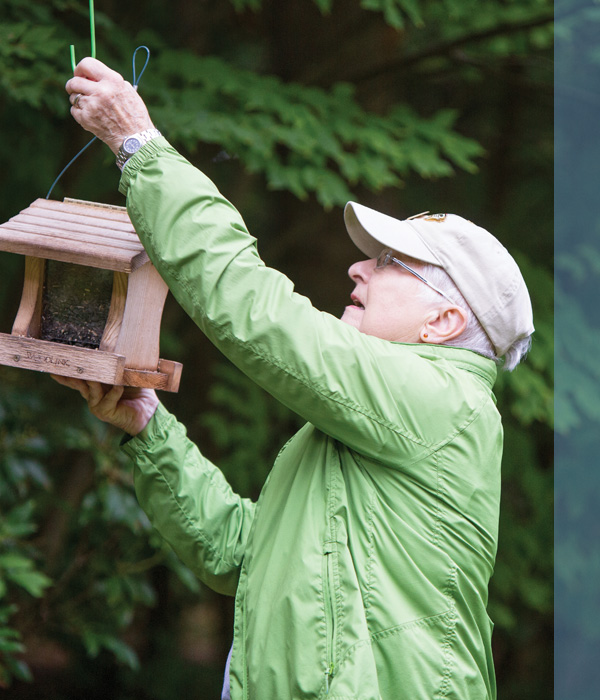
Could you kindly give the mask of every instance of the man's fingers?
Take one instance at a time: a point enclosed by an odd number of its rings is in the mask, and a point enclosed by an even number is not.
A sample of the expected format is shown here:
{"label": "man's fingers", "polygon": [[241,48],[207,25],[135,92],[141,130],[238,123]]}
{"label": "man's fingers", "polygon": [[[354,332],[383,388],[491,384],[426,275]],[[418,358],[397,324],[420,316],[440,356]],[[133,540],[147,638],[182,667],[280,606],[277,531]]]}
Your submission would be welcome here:
{"label": "man's fingers", "polygon": [[65,86],[66,91],[70,94],[92,95],[98,90],[100,81],[107,81],[113,83],[123,83],[124,79],[120,74],[95,59],[89,58],[84,58],[78,65],[75,70],[74,77],[68,80]]}
{"label": "man's fingers", "polygon": [[79,94],[84,95],[91,95],[97,87],[96,83],[84,78],[72,78],[65,84],[66,91],[71,95]]}
{"label": "man's fingers", "polygon": [[74,76],[81,77],[94,81],[99,81],[104,79],[113,80],[122,80],[122,76],[117,72],[111,69],[99,60],[90,57],[86,57],[79,62],[75,68]]}
{"label": "man's fingers", "polygon": [[103,400],[103,408],[108,412],[113,412],[117,407],[118,402],[119,402],[123,394],[124,390],[124,386],[114,385],[105,393]]}
{"label": "man's fingers", "polygon": [[123,394],[124,387],[119,385],[110,386],[101,384],[97,382],[89,382],[89,396],[88,403],[90,408],[100,417],[106,418],[114,414],[117,409],[117,406]]}
{"label": "man's fingers", "polygon": [[103,386],[98,382],[88,382],[89,394],[88,401],[90,408],[95,408],[103,400],[105,393]]}
{"label": "man's fingers", "polygon": [[152,123],[145,105],[141,98],[131,84],[125,81],[122,76],[95,59],[87,58],[81,61],[76,68],[74,77],[66,83],[66,89],[70,96],[72,117],[84,128],[106,143],[116,155],[125,137],[152,127]]}

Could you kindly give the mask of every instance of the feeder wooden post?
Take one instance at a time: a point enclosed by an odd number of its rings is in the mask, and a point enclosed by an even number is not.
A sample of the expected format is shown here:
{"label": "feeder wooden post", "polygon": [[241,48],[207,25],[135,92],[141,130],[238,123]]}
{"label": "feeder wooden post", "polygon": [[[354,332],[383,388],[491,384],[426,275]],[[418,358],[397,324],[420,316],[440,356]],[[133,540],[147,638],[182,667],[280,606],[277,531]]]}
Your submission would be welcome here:
{"label": "feeder wooden post", "polygon": [[[155,388],[178,391],[182,367],[180,363],[159,358],[159,338],[161,318],[168,289],[149,259],[136,235],[125,208],[67,199],[63,202],[39,199],[0,227],[0,250],[25,255],[25,277],[21,302],[10,334],[0,333],[0,364],[31,369],[106,383]],[[113,271],[112,293],[106,322],[96,347],[80,347],[81,343],[47,340],[42,337],[44,289],[48,295],[46,260],[56,261]]]}
{"label": "feeder wooden post", "polygon": [[39,337],[41,322],[43,283],[44,285],[45,263],[44,259],[26,256],[25,263],[25,270],[23,291],[20,306],[12,330],[12,335],[30,337]]}

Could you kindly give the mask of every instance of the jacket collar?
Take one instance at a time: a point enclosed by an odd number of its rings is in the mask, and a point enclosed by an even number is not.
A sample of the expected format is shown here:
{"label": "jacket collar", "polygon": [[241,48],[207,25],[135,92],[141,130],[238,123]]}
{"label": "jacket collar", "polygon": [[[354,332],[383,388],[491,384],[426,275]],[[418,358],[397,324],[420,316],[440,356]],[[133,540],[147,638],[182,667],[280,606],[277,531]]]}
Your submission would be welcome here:
{"label": "jacket collar", "polygon": [[492,360],[484,357],[470,350],[441,345],[425,344],[405,344],[422,357],[436,361],[446,361],[458,368],[472,373],[480,377],[489,388],[492,389],[497,377],[497,364]]}

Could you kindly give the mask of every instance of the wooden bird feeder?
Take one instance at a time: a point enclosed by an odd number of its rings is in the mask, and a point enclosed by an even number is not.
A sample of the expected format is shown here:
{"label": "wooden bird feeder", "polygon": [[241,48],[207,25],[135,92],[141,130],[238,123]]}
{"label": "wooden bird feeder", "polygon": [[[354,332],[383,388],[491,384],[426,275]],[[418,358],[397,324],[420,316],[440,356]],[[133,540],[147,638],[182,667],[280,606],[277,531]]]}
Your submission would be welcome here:
{"label": "wooden bird feeder", "polygon": [[178,390],[182,367],[180,363],[159,358],[160,323],[168,288],[150,261],[137,236],[124,207],[67,199],[63,202],[39,199],[0,227],[0,250],[25,255],[25,279],[20,305],[10,334],[0,332],[0,364],[111,384],[162,389],[174,392]]}

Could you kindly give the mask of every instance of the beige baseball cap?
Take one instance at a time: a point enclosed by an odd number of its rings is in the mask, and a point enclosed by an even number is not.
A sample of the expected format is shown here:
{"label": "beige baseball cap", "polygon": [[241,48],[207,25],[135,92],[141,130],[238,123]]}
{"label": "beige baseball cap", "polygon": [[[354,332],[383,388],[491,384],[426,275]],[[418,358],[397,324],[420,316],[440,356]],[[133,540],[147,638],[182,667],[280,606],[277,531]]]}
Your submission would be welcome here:
{"label": "beige baseball cap", "polygon": [[517,263],[503,245],[486,230],[459,216],[452,214],[420,214],[405,220],[399,220],[354,202],[347,202],[344,213],[345,224],[351,238],[358,248],[370,258],[377,257],[385,247],[424,262],[442,267],[452,279],[468,303],[492,342],[498,357],[502,357],[516,341],[528,337],[534,330],[531,302],[527,288]]}

